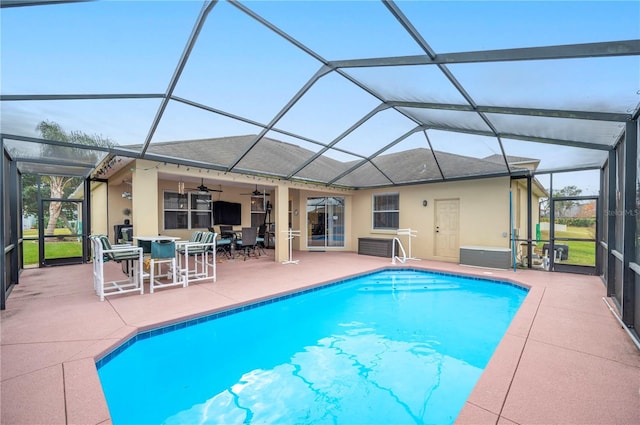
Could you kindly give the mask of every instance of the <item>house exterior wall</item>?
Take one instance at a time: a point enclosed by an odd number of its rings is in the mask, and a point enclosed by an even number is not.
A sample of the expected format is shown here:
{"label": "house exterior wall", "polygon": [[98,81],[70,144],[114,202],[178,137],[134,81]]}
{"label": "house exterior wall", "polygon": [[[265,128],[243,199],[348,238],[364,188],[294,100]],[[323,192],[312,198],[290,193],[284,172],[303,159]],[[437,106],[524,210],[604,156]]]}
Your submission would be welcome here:
{"label": "house exterior wall", "polygon": [[[512,189],[514,204],[514,226],[518,231],[517,239],[527,239],[528,218],[527,215],[527,188],[526,179],[512,180]],[[540,194],[538,190],[534,186],[532,189],[532,227],[531,231],[532,239],[536,239],[536,226],[540,221],[540,210],[539,206]]]}
{"label": "house exterior wall", "polygon": [[[159,179],[157,185],[158,190],[157,209],[158,232],[166,235],[179,237],[183,239],[189,239],[193,231],[207,231],[207,228],[177,229],[164,229],[164,191],[177,192],[177,183],[179,176],[171,179]],[[251,222],[251,197],[245,194],[252,191],[254,188],[228,186],[222,185],[223,193],[217,192],[210,192],[212,201],[224,201],[242,204],[242,225],[234,227],[238,230],[243,226],[249,226]],[[194,188],[201,183],[185,183],[185,192],[188,192],[189,188]],[[214,223],[214,228],[218,231],[218,225]],[[212,184],[208,187],[215,188]],[[218,189],[218,184],[214,186]]]}
{"label": "house exterior wall", "polygon": [[92,212],[91,219],[91,228],[87,230],[89,233],[94,235],[99,234],[109,235],[108,215],[104,213],[107,209],[107,204],[108,186],[105,182],[97,185],[91,190],[90,194],[91,212]]}
{"label": "house exterior wall", "polygon": [[[114,235],[114,225],[123,224],[125,219],[132,219],[131,215],[127,216],[123,213],[123,209],[127,208],[133,211],[132,204],[132,200],[122,197],[122,192],[132,192],[132,187],[128,184],[122,183],[122,178],[112,179],[109,185],[108,192],[109,199],[108,206],[108,221],[107,234],[114,244],[118,241],[113,241]],[[92,207],[93,210],[96,207]]]}
{"label": "house exterior wall", "polygon": [[[510,178],[504,177],[487,179],[469,180],[366,190],[338,190],[299,183],[270,181],[269,186],[277,186],[277,190],[271,190],[272,219],[276,224],[276,261],[285,260],[288,255],[288,245],[285,233],[289,226],[289,219],[294,230],[300,230],[301,237],[293,239],[293,250],[307,250],[306,200],[310,197],[321,196],[339,196],[345,198],[345,247],[328,247],[332,250],[358,251],[358,238],[368,237],[379,238],[392,238],[397,235],[395,231],[372,230],[372,200],[374,194],[398,192],[400,197],[400,228],[410,228],[417,231],[417,237],[412,239],[412,256],[425,259],[442,259],[456,262],[460,258],[440,258],[435,256],[435,205],[438,200],[459,200],[459,246],[472,245],[506,248],[510,248],[509,215],[509,198]],[[158,180],[157,163],[137,160],[131,177],[133,185],[121,186],[122,176],[115,177],[109,189],[109,211],[110,221],[106,227],[111,237],[113,225],[123,223],[122,209],[128,206],[133,212],[131,217],[135,235],[154,235],[160,233],[187,239],[195,229],[175,230],[164,230],[163,195],[165,190],[176,191],[182,170],[176,170],[175,175]],[[235,184],[252,184],[252,180],[245,176],[229,174],[213,177],[220,181],[224,193],[212,192],[212,199],[242,203],[242,227],[251,223],[250,198],[246,193],[252,191],[247,186],[241,187]],[[97,226],[104,226],[100,214],[104,207],[93,205],[93,222]],[[526,190],[521,197],[521,209],[526,216]],[[132,191],[132,202],[121,197],[121,191]],[[408,249],[407,236],[400,236],[402,243]],[[427,207],[422,205],[426,199]]]}
{"label": "house exterior wall", "polygon": [[132,197],[132,222],[134,230],[134,235],[157,235],[160,231],[158,216],[162,213],[158,211],[159,202],[158,179],[158,175],[155,162],[141,160],[137,160],[132,175],[132,185],[131,189]]}
{"label": "house exterior wall", "polygon": [[[288,191],[289,206],[288,207],[287,216],[288,216],[286,225],[279,226],[280,230],[288,231],[289,225],[292,229],[301,230],[304,223],[304,208],[301,204],[301,197],[299,189],[292,189]],[[294,238],[292,242],[292,249],[299,250],[303,245],[300,240],[302,238]],[[279,234],[282,241],[282,233]]]}
{"label": "house exterior wall", "polygon": [[[397,232],[391,231],[372,230],[372,200],[374,194],[398,192],[400,197],[400,228],[410,228],[417,231],[417,237],[412,239],[412,256],[424,259],[435,259],[435,200],[454,199],[459,200],[459,245],[477,245],[506,248],[510,248],[509,229],[509,177],[459,181],[360,191],[353,192],[352,221],[351,245],[357,249],[358,239],[363,237],[382,238],[393,238]],[[407,236],[400,236],[401,243],[408,249]],[[423,206],[423,200],[427,200],[427,207]],[[457,257],[448,261],[459,261]]]}

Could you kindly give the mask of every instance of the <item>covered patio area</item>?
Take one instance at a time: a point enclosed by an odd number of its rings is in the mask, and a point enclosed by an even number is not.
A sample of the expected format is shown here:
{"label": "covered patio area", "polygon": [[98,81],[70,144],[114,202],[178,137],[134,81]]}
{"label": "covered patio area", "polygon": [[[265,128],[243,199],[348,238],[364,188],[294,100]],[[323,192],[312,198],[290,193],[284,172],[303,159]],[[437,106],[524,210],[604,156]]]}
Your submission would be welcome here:
{"label": "covered patio area", "polygon": [[[164,324],[244,304],[350,276],[392,266],[390,259],[343,252],[294,252],[298,264],[283,264],[264,258],[247,261],[219,262],[217,283],[203,282],[184,288],[167,289],[151,294],[113,296],[101,303],[92,288],[91,264],[25,270],[11,296],[11,302],[1,314],[1,423],[10,424],[109,424],[111,420],[95,367],[95,360],[137,332]],[[606,290],[600,277],[529,270],[503,271],[466,267],[457,264],[422,260],[410,262],[403,266],[510,280],[531,287],[530,291],[457,420],[461,424],[561,423],[566,424],[635,424],[639,419],[640,356],[636,347],[604,302]]]}

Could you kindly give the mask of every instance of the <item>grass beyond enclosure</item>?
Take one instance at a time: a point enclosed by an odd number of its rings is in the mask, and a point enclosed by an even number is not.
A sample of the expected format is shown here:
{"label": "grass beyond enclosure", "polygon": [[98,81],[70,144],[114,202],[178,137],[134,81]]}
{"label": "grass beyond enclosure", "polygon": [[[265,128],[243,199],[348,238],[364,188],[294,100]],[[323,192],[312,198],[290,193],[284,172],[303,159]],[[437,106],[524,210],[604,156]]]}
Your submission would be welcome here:
{"label": "grass beyond enclosure", "polygon": [[[59,239],[57,238],[45,238],[45,251],[47,259],[78,257],[82,256],[82,244],[76,237]],[[39,248],[37,239],[29,239],[38,237],[37,229],[31,229],[23,231],[23,264],[26,266],[37,264],[39,259]],[[56,229],[54,233],[57,236],[70,235],[68,229]]]}
{"label": "grass beyond enclosure", "polygon": [[[596,247],[596,243],[588,241],[556,241],[556,244],[568,245],[569,249],[569,255],[568,260],[562,261],[567,264],[586,265],[591,266],[595,265]],[[556,238],[595,239],[595,227],[579,227],[567,226],[567,231],[555,231]],[[544,230],[540,232],[542,240],[549,240],[549,231]],[[539,254],[542,255],[542,247],[543,243],[539,243],[538,246],[540,251]]]}
{"label": "grass beyond enclosure", "polygon": [[[595,262],[596,249],[595,242],[581,241],[562,241],[557,244],[569,245],[569,259],[563,262],[570,264],[594,266]],[[75,240],[60,240],[48,238],[45,244],[46,259],[73,257],[78,257],[82,255],[82,248],[81,243]],[[25,238],[37,238],[37,229],[24,230],[23,235],[25,239],[23,245],[23,262],[25,266],[30,265],[37,264],[39,252],[37,240],[28,240]],[[566,231],[556,231],[556,238],[572,238],[595,239],[595,227],[568,227]],[[56,229],[55,234],[61,236],[70,234],[68,229]],[[549,232],[544,229],[541,233],[542,240],[548,240],[549,236]],[[542,255],[542,247],[543,243],[538,243],[538,255]]]}

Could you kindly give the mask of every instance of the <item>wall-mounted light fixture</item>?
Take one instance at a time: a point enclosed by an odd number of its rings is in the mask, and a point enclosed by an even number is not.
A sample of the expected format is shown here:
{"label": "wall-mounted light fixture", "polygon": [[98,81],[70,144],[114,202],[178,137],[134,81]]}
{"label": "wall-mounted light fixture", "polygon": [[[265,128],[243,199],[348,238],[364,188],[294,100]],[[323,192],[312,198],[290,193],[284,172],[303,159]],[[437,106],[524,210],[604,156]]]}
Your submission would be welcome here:
{"label": "wall-mounted light fixture", "polygon": [[423,207],[426,207],[428,205],[428,201],[427,200],[423,200],[422,203]]}

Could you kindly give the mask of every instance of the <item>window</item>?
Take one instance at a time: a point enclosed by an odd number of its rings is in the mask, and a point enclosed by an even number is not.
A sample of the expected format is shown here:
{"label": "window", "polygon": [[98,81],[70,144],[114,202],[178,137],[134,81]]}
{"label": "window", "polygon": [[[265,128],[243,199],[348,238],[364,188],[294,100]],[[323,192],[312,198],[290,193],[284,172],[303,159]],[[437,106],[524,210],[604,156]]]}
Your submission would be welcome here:
{"label": "window", "polygon": [[182,195],[176,192],[164,192],[164,229],[189,229],[206,228],[211,227],[211,210],[210,206],[211,200],[211,195],[191,193]]}
{"label": "window", "polygon": [[373,195],[373,228],[383,230],[397,230],[399,227],[399,193],[388,193],[386,194]]}

